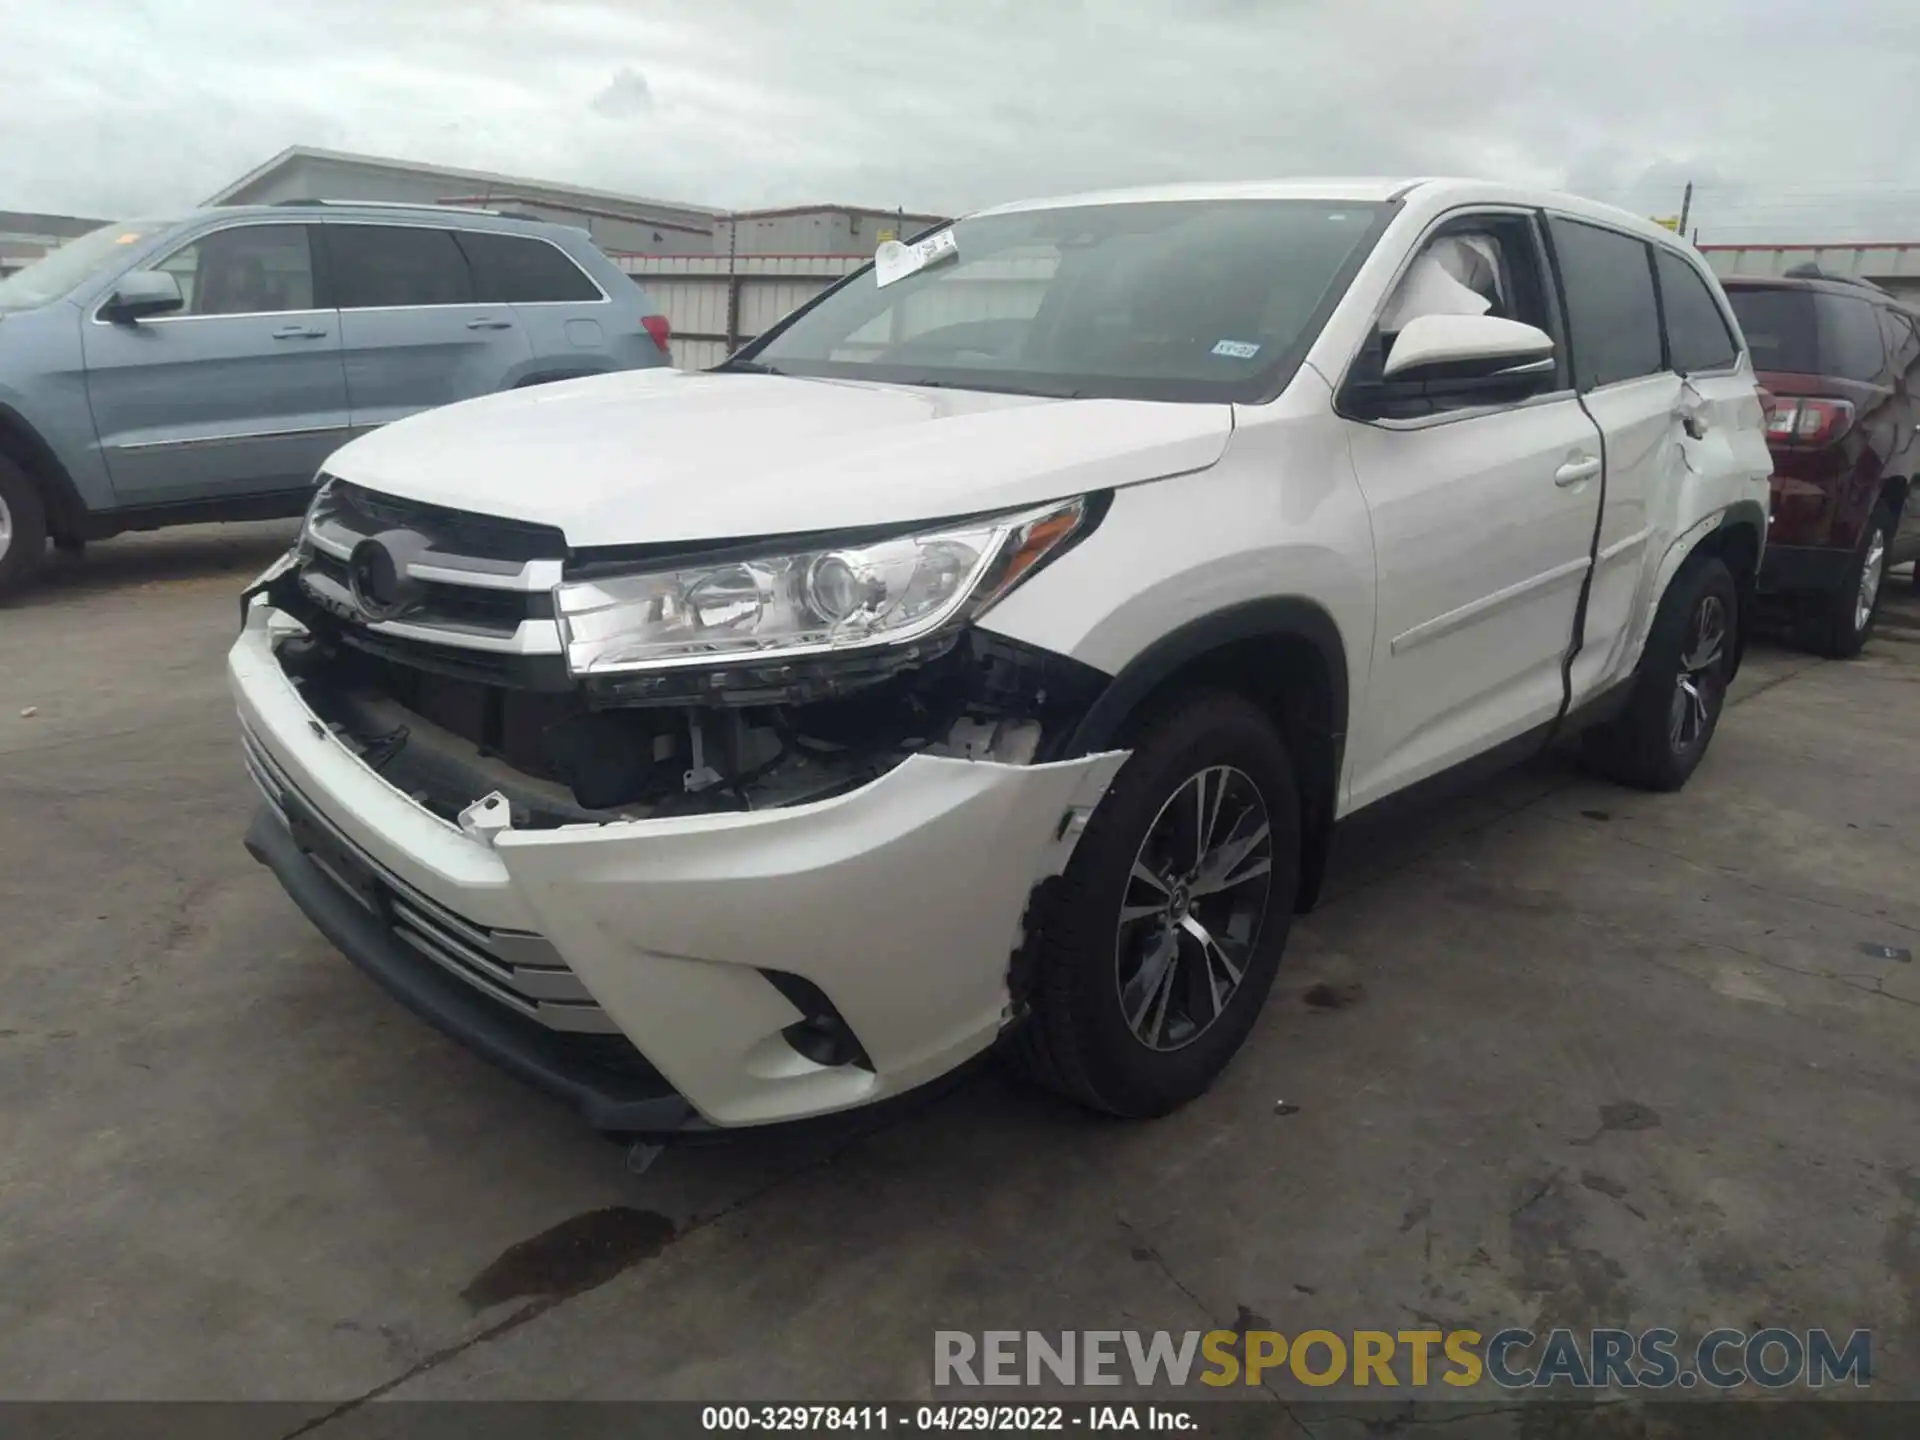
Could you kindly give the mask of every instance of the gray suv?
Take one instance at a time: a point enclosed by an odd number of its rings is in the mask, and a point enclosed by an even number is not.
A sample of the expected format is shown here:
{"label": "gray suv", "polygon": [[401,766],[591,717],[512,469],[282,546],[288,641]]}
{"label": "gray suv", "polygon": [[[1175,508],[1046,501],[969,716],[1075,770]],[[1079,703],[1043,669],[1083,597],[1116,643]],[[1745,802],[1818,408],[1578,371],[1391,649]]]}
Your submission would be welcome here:
{"label": "gray suv", "polygon": [[203,211],[181,221],[117,223],[85,235],[0,282],[0,597],[24,582],[51,541],[65,550],[124,531],[182,523],[299,515],[306,507],[320,462],[348,439],[417,411],[490,392],[553,380],[669,363],[667,325],[642,290],[578,229],[482,211],[359,203],[294,202]]}

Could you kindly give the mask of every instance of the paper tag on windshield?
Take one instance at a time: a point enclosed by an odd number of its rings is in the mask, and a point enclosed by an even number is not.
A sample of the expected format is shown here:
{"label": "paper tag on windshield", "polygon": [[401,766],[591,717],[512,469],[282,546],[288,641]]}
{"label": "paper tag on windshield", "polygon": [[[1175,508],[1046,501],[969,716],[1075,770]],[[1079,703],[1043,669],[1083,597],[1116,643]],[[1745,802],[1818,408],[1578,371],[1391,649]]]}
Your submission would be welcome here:
{"label": "paper tag on windshield", "polygon": [[1250,359],[1256,356],[1261,348],[1260,343],[1225,339],[1221,339],[1212,349],[1211,353],[1216,356],[1241,359]]}
{"label": "paper tag on windshield", "polygon": [[957,239],[950,228],[909,245],[890,240],[881,244],[875,252],[875,269],[877,286],[882,288],[941,261],[958,256]]}

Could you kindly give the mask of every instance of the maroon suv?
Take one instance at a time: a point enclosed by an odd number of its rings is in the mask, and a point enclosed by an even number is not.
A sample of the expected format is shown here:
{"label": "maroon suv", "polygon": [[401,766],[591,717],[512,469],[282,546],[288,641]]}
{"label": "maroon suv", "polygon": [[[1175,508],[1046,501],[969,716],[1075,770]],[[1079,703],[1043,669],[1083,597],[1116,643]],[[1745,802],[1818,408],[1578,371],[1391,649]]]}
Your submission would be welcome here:
{"label": "maroon suv", "polygon": [[1769,392],[1768,433],[1774,464],[1771,525],[1759,581],[1762,592],[1784,597],[1798,607],[1816,649],[1835,657],[1857,655],[1872,631],[1883,579],[1889,567],[1920,555],[1920,503],[1909,504],[1909,488],[1920,467],[1920,315],[1869,283],[1837,279],[1803,267],[1778,278],[1727,278],[1722,281],[1746,338],[1760,384]]}

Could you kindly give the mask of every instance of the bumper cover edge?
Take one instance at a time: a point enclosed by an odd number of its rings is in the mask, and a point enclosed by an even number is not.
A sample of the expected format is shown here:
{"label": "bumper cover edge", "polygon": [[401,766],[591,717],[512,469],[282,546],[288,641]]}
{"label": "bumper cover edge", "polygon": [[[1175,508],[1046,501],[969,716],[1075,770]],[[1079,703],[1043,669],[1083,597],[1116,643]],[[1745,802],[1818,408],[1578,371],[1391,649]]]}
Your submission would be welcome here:
{"label": "bumper cover edge", "polygon": [[451,977],[433,972],[306,858],[281,820],[262,803],[245,835],[246,850],[273,873],[299,909],[353,964],[417,1016],[518,1079],[570,1104],[594,1129],[612,1133],[667,1134],[704,1126],[691,1105],[662,1079],[619,1075],[562,1052],[562,1043],[536,1023],[515,1015]]}

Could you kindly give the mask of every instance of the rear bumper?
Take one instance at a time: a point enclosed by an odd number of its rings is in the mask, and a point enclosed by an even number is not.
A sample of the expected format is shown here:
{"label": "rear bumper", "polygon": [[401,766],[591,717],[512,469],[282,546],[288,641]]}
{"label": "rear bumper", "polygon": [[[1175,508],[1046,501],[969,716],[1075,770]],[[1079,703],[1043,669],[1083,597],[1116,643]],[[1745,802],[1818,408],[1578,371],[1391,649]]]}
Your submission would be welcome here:
{"label": "rear bumper", "polygon": [[[667,1129],[675,1094],[709,1124],[735,1127],[802,1118],[880,1101],[942,1075],[989,1046],[1009,1017],[1008,969],[1033,887],[1065,864],[1079,832],[1064,819],[1097,803],[1125,758],[1124,751],[1028,767],[915,755],[861,790],[786,809],[471,835],[424,809],[369,767],[321,723],[274,657],[272,610],[256,601],[229,656],[229,676],[252,768],[271,805],[249,843],[328,938],[416,1012],[528,1080],[572,1100],[593,1124],[612,1129]],[[819,988],[853,1033],[870,1064],[818,1065],[798,1052],[782,1032],[805,1017],[765,973],[796,974]],[[616,1082],[559,1058],[562,1049],[623,1038],[659,1073]],[[384,914],[355,898],[356,875],[389,894]],[[556,1040],[520,1026],[530,1026],[574,1032]],[[293,816],[304,842],[274,814]],[[339,863],[319,869],[308,851]]]}
{"label": "rear bumper", "polygon": [[1762,594],[1829,592],[1846,588],[1851,582],[1854,554],[1848,549],[1787,545],[1769,542],[1762,559],[1758,587]]}

